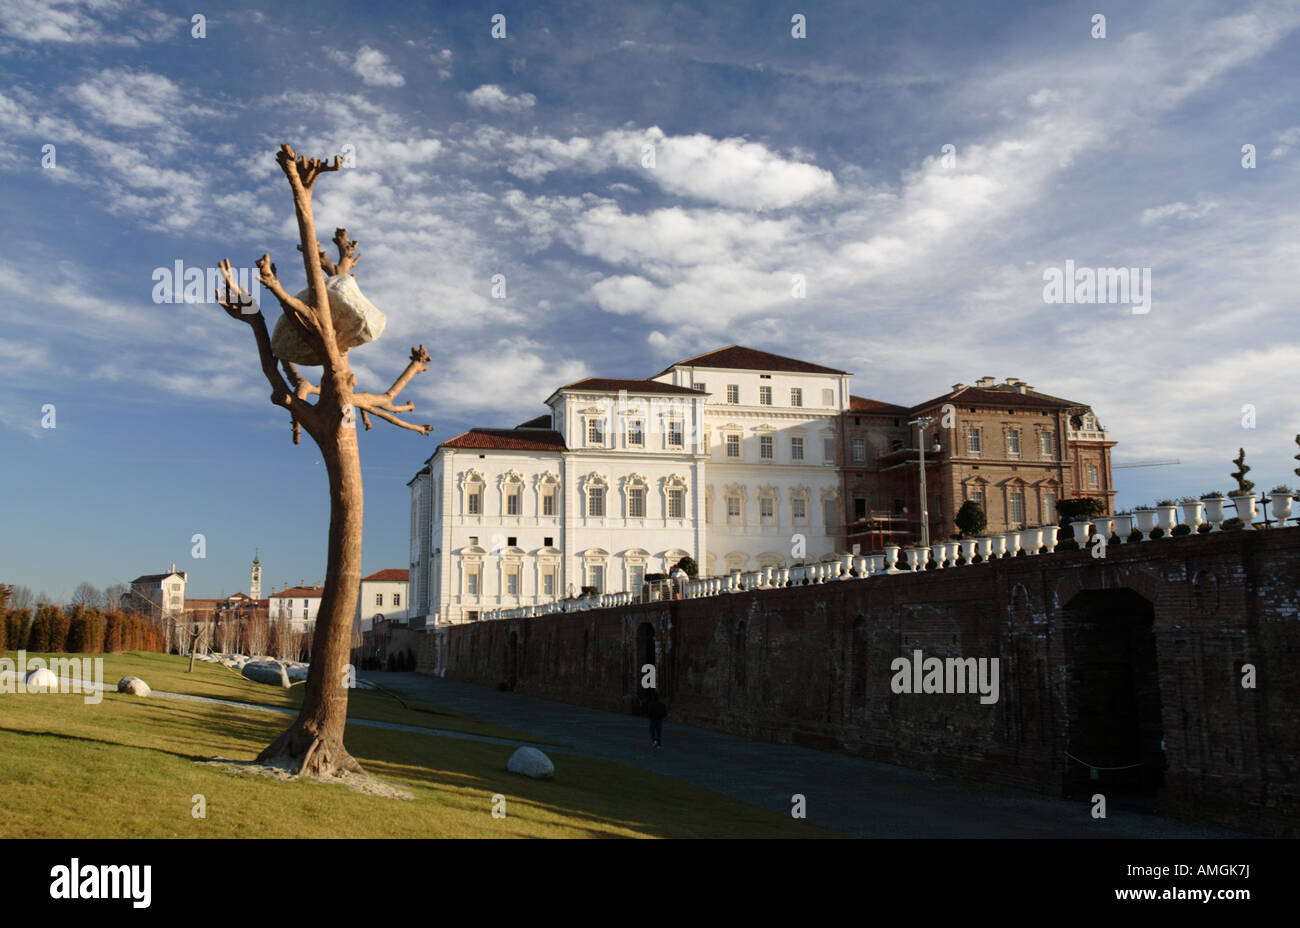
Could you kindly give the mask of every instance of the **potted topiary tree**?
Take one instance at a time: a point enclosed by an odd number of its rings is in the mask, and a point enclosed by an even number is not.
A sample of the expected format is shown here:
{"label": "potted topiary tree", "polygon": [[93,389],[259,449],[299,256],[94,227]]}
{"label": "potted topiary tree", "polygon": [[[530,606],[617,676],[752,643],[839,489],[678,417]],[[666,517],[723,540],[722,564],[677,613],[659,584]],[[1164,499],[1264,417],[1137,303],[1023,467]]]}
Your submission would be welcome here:
{"label": "potted topiary tree", "polygon": [[974,500],[966,500],[959,509],[954,520],[956,526],[961,533],[962,537],[972,537],[981,535],[987,529],[987,517],[982,507]]}
{"label": "potted topiary tree", "polygon": [[1244,448],[1239,448],[1239,456],[1232,461],[1238,466],[1238,470],[1230,474],[1238,484],[1238,489],[1230,494],[1238,517],[1242,522],[1242,528],[1249,530],[1253,528],[1251,524],[1255,518],[1257,501],[1253,492],[1254,483],[1246,479],[1246,475],[1251,469],[1245,462]]}

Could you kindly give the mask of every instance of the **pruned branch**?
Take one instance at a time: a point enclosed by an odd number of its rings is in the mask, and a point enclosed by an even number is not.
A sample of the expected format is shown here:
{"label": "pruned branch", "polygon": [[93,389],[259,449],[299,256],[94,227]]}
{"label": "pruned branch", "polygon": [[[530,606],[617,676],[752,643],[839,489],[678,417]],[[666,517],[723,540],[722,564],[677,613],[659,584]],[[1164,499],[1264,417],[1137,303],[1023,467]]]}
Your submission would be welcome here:
{"label": "pruned branch", "polygon": [[349,274],[360,258],[360,254],[357,249],[359,243],[349,239],[347,228],[337,228],[333,240],[338,249],[339,260],[331,273],[341,275]]}
{"label": "pruned branch", "polygon": [[[322,268],[325,273],[331,276],[335,276],[339,273],[333,261],[328,256],[325,250],[317,242],[317,247]],[[296,248],[300,252],[304,249],[300,243]]]}
{"label": "pruned branch", "polygon": [[353,402],[374,409],[384,409],[394,412],[412,411],[415,407],[411,402],[402,406],[394,406],[393,402],[414,376],[428,369],[430,357],[422,344],[411,349],[410,361],[407,367],[388,390],[382,394],[366,393],[355,393]]}
{"label": "pruned branch", "polygon": [[[364,406],[356,403],[354,398],[354,404],[361,412],[364,418],[368,412],[397,426],[427,435],[434,430],[434,426],[430,424],[413,425],[380,408]],[[371,427],[367,424],[367,428]]]}

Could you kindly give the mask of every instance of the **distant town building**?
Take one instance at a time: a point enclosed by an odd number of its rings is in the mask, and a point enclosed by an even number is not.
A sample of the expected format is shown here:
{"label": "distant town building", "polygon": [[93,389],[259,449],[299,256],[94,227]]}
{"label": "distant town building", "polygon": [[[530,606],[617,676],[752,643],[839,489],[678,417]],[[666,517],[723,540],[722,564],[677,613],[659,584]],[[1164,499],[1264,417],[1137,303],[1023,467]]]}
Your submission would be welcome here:
{"label": "distant town building", "polygon": [[183,617],[185,606],[185,588],[187,580],[187,572],[178,570],[173,562],[168,572],[140,576],[130,581],[130,587],[122,600],[122,608],[127,611],[169,619],[179,620]]}
{"label": "distant town building", "polygon": [[290,623],[292,632],[307,631],[314,624],[320,605],[323,590],[323,586],[295,586],[273,593],[268,597],[270,621],[276,622],[286,618]]}
{"label": "distant town building", "polygon": [[374,620],[405,620],[409,606],[408,587],[409,570],[405,569],[391,568],[375,572],[361,579],[356,616],[357,629],[361,634],[370,631]]}

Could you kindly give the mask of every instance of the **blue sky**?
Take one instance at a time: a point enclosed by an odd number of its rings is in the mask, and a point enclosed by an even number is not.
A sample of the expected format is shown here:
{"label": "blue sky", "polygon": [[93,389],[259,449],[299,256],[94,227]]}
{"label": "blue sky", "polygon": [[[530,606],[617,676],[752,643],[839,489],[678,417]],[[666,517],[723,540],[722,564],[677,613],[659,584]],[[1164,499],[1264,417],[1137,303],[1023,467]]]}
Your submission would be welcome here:
{"label": "blue sky", "polygon": [[[65,596],[82,579],[101,586],[176,564],[190,571],[192,596],[244,590],[254,547],[265,565],[264,589],[322,579],[328,517],[325,475],[313,444],[291,445],[287,414],[269,404],[249,332],[212,304],[155,304],[154,269],[252,263],[268,251],[292,290],[303,285],[288,187],[272,156],[282,141],[314,156],[353,151],[355,165],[316,185],[317,227],[346,226],[362,246],[356,280],[389,320],[382,339],[350,355],[362,389],[386,389],[416,342],[434,358],[405,394],[437,429],[428,439],[378,423],[361,437],[366,489],[365,571],[407,564],[407,481],[438,443],[471,425],[512,425],[539,413],[552,388],[585,375],[649,376],[679,358],[735,342],[853,371],[855,394],[909,404],[984,375],[1020,377],[1045,392],[1092,404],[1119,443],[1116,460],[1181,459],[1177,467],[1118,470],[1121,505],[1229,486],[1230,460],[1244,444],[1258,490],[1293,482],[1299,430],[1296,270],[1300,265],[1300,3],[1167,3],[1113,6],[1103,39],[1092,37],[1095,3],[799,4],[808,37],[791,37],[791,9],[765,4],[456,4],[417,9],[385,4],[205,5],[206,38],[191,36],[194,7],[116,0],[83,3],[0,0],[0,171],[5,242],[0,258],[0,459],[4,467],[0,579]],[[1046,304],[1042,273],[1071,259],[1077,266],[1152,268],[1151,312],[1111,303]],[[206,535],[206,558],[190,558],[193,534]],[[496,12],[506,14],[506,38],[490,36]],[[506,298],[492,298],[492,275],[505,275]],[[792,274],[803,274],[807,297],[791,297]],[[41,428],[45,405],[54,404],[56,428]],[[1245,144],[1255,146],[1256,167],[1242,167]]]}

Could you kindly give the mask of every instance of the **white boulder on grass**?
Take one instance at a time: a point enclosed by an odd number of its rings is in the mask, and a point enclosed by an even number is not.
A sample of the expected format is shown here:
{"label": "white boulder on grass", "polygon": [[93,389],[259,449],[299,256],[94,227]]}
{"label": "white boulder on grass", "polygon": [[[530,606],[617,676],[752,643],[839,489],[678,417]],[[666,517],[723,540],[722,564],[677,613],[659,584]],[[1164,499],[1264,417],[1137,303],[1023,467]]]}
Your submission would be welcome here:
{"label": "white boulder on grass", "polygon": [[137,696],[146,697],[151,694],[151,690],[147,683],[139,677],[133,676],[127,676],[118,681],[117,688],[118,692]]}
{"label": "white boulder on grass", "polygon": [[[326,284],[336,341],[340,350],[347,350],[376,340],[385,328],[386,318],[361,292],[355,280],[348,274],[327,277]],[[282,314],[272,333],[272,349],[277,358],[299,364],[314,366],[323,364],[287,316]],[[297,299],[305,303],[310,295],[307,289],[297,294]]]}
{"label": "white boulder on grass", "polygon": [[28,673],[24,681],[26,688],[30,691],[57,692],[59,685],[58,677],[48,668],[39,668]]}
{"label": "white boulder on grass", "polygon": [[284,664],[277,661],[250,661],[241,668],[241,675],[251,681],[289,689],[290,681]]}
{"label": "white boulder on grass", "polygon": [[520,747],[510,757],[507,764],[507,771],[524,775],[536,779],[551,779],[554,775],[554,765],[547,755],[535,748],[529,747]]}

